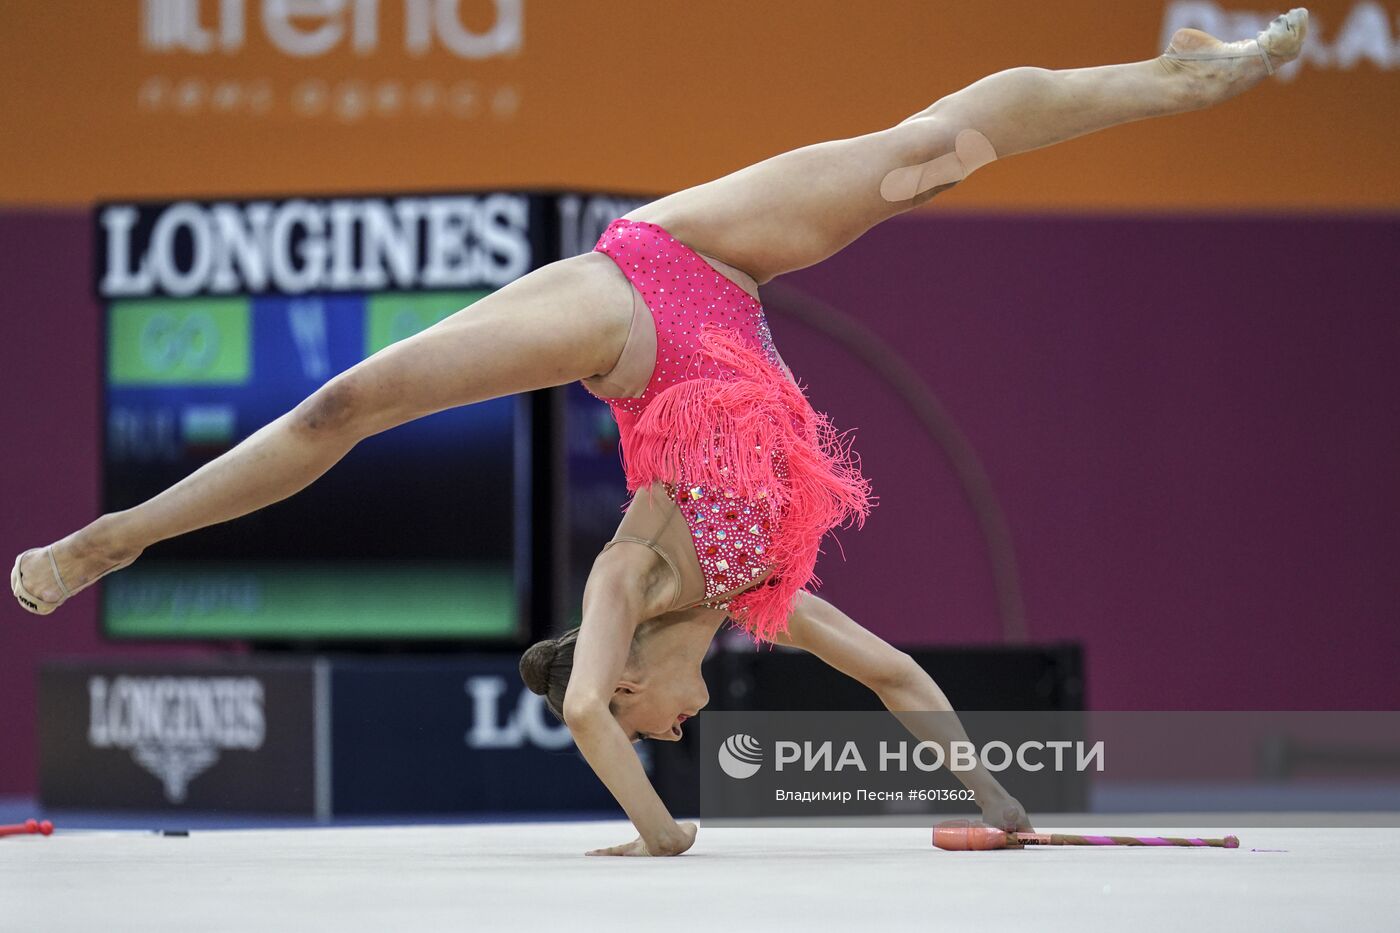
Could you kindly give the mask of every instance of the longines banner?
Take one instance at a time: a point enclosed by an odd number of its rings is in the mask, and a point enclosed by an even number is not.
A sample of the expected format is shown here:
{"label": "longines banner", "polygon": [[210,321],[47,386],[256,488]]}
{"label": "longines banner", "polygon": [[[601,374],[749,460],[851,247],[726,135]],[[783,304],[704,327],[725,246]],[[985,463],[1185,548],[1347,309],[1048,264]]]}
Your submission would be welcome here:
{"label": "longines banner", "polygon": [[153,665],[47,665],[40,678],[40,783],[42,800],[47,807],[210,810],[314,814],[326,796],[324,773],[318,774],[315,751],[318,727],[316,678],[326,676],[310,663],[260,664]]}
{"label": "longines banner", "polygon": [[186,201],[164,204],[106,204],[97,209],[98,290],[102,298],[280,293],[285,295],[392,290],[499,288],[532,270],[536,260],[532,239],[540,228],[545,201],[521,193],[480,194],[198,202]]}
{"label": "longines banner", "polygon": [[45,666],[40,681],[40,794],[45,806],[70,808],[335,814],[612,809],[615,805],[575,748],[569,732],[519,680],[516,656],[470,656],[452,660],[259,662],[231,664],[99,665],[76,663]]}
{"label": "longines banner", "polygon": [[644,198],[581,194],[550,195],[500,191],[406,195],[106,203],[95,207],[95,283],[102,299],[278,294],[285,295],[498,288],[548,262],[589,251],[610,222],[646,202]]}
{"label": "longines banner", "polygon": [[517,656],[481,657],[437,661],[336,663],[333,675],[334,810],[338,814],[611,809],[616,806],[577,750],[566,727],[549,712],[541,698],[524,688],[519,675]]}
{"label": "longines banner", "polygon": [[[96,200],[400,189],[551,188],[663,192],[699,183],[789,148],[881,129],[991,72],[1023,65],[1070,68],[1152,58],[1179,26],[1199,26],[1228,39],[1250,38],[1282,7],[1259,0],[1160,0],[1127,4],[1082,0],[950,4],[922,0],[657,3],[627,0],[599,3],[504,0],[0,0],[0,126],[0,203],[87,204]],[[1302,59],[1243,101],[1173,119],[1149,121],[993,165],[935,203],[966,209],[1394,209],[1400,206],[1400,174],[1393,170],[1400,96],[1400,0],[1314,0],[1312,37]]]}

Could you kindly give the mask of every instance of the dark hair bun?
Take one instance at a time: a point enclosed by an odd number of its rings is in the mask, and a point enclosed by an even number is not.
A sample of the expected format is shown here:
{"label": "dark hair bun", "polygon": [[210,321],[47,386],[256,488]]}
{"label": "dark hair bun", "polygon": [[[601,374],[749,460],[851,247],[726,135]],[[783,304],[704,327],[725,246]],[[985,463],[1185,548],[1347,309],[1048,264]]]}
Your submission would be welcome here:
{"label": "dark hair bun", "polygon": [[519,667],[520,674],[528,689],[539,695],[546,695],[550,688],[550,672],[557,653],[557,641],[552,638],[535,643],[527,649],[520,660]]}

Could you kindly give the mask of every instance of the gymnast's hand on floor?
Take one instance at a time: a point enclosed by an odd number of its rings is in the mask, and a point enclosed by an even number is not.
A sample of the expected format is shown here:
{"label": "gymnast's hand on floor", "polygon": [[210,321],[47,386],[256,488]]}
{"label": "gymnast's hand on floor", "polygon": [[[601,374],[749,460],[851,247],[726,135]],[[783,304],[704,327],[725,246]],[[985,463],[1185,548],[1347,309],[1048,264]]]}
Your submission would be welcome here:
{"label": "gymnast's hand on floor", "polygon": [[1003,794],[984,797],[979,800],[984,822],[996,828],[1012,832],[1035,832],[1023,807],[1016,798]]}
{"label": "gymnast's hand on floor", "polygon": [[657,851],[650,851],[647,845],[640,836],[631,842],[606,848],[591,850],[585,855],[640,856],[671,856],[683,854],[694,844],[698,828],[696,824],[691,822],[677,823],[678,836],[659,846]]}

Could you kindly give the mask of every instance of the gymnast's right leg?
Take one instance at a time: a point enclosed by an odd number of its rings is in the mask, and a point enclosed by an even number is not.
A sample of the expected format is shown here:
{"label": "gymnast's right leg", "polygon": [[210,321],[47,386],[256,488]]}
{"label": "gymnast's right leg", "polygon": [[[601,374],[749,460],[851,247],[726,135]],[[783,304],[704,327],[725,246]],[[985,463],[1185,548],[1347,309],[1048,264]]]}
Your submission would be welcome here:
{"label": "gymnast's right leg", "polygon": [[1145,61],[1061,70],[1024,67],[998,72],[944,97],[892,127],[853,138],[823,142],[787,152],[639,208],[628,217],[658,224],[692,248],[741,270],[761,285],[773,277],[823,261],[877,224],[921,204],[994,159],[1008,157],[1137,120],[1167,116],[1217,105],[1247,91],[1300,53],[1307,29],[1307,12],[1299,8],[1275,20],[1258,39],[1228,44],[1197,30],[1179,30],[1163,55]]}
{"label": "gymnast's right leg", "polygon": [[[51,552],[64,585],[73,592],[115,566],[128,562],[154,543],[246,514],[295,494],[328,470],[361,440],[399,424],[453,407],[604,374],[619,360],[632,320],[632,288],[613,261],[596,252],[542,267],[416,335],[384,349],[332,379],[295,408],[162,493],[129,510],[108,514],[53,544]],[[44,603],[59,603],[65,595],[42,548],[21,556],[18,583]]]}

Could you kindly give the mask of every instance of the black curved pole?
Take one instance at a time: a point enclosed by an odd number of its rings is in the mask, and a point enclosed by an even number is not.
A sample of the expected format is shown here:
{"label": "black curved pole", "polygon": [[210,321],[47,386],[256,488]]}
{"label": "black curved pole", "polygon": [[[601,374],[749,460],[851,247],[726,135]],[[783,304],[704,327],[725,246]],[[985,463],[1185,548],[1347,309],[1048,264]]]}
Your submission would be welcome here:
{"label": "black curved pole", "polygon": [[1025,643],[1029,638],[1014,547],[1006,519],[990,480],[973,447],[926,381],[896,350],[852,315],[787,283],[772,282],[762,287],[763,305],[837,341],[891,387],[912,412],[945,456],[978,523],[990,563],[1004,642],[1014,644]]}

